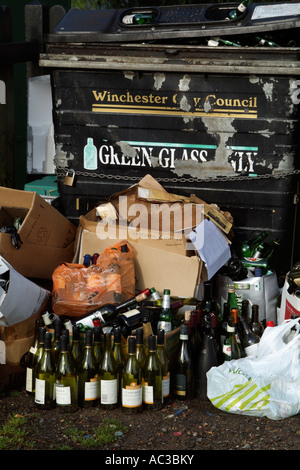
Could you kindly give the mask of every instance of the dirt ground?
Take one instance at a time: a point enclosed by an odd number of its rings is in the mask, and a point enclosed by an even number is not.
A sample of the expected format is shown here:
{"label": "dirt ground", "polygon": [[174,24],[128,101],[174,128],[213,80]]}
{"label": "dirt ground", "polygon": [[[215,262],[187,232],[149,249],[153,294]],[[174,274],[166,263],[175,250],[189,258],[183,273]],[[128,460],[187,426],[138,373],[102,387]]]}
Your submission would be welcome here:
{"label": "dirt ground", "polygon": [[[52,450],[97,450],[104,459],[116,458],[124,455],[131,456],[145,455],[142,451],[147,451],[147,458],[153,452],[162,459],[167,459],[171,455],[193,456],[194,462],[202,456],[204,450],[215,451],[233,450],[248,451],[268,450],[283,451],[300,451],[300,415],[282,420],[273,420],[225,413],[217,409],[208,401],[200,401],[196,399],[188,401],[180,401],[173,399],[160,411],[144,411],[135,415],[127,415],[119,408],[112,410],[102,410],[98,407],[90,409],[81,409],[71,414],[62,414],[58,409],[48,410],[37,410],[32,397],[22,389],[0,399],[0,419],[1,427],[12,416],[26,419],[26,444],[16,444],[8,450]],[[101,427],[107,420],[122,423],[121,431],[117,429],[112,442],[91,448],[86,444],[97,428]],[[76,427],[84,439],[76,440],[70,431]],[[152,463],[172,463],[166,461]],[[29,441],[33,443],[29,448]],[[183,464],[191,463],[182,461]]]}

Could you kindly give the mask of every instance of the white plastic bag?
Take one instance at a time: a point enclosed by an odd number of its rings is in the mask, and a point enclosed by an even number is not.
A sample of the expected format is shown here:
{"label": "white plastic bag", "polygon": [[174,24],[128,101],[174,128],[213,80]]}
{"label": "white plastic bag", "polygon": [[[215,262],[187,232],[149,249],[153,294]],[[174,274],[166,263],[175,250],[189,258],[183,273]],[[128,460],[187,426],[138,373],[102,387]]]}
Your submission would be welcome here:
{"label": "white plastic bag", "polygon": [[[299,319],[285,321],[279,326],[266,328],[261,339],[257,357],[249,356],[241,359],[224,362],[221,366],[211,368],[207,374],[207,396],[214,406],[226,412],[262,417],[267,417],[273,420],[286,418],[300,413],[300,361],[299,357],[300,349]],[[296,329],[290,341],[286,342],[292,329]]]}

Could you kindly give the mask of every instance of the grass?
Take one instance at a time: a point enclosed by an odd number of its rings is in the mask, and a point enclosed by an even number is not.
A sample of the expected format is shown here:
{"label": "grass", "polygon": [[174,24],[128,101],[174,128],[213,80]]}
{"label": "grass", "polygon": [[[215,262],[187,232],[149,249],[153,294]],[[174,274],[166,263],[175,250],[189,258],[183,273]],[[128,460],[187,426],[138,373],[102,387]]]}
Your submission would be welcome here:
{"label": "grass", "polygon": [[119,420],[113,420],[106,418],[102,425],[94,429],[92,434],[88,434],[84,431],[80,431],[76,428],[70,428],[64,432],[73,442],[86,448],[105,448],[107,445],[117,441],[119,432],[120,435],[128,430]]}
{"label": "grass", "polygon": [[0,450],[19,449],[34,449],[34,441],[28,440],[27,432],[25,428],[26,426],[26,417],[18,415],[10,416],[6,423],[3,424],[0,428]]}

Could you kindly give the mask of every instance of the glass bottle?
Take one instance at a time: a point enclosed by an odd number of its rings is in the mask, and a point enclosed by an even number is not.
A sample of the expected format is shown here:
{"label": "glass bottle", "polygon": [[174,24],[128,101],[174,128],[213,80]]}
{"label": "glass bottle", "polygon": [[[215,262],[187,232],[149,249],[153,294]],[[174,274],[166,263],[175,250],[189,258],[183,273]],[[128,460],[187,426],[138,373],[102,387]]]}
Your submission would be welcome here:
{"label": "glass bottle", "polygon": [[264,329],[263,325],[259,320],[259,307],[257,304],[253,304],[252,307],[252,317],[250,325],[251,332],[260,337],[261,337],[264,331]]}
{"label": "glass bottle", "polygon": [[61,335],[60,340],[60,351],[56,373],[55,391],[56,399],[56,405],[59,410],[66,412],[75,412],[78,408],[78,394],[77,373],[68,343],[68,335]]}
{"label": "glass bottle", "polygon": [[241,16],[246,10],[251,1],[252,0],[244,0],[238,5],[237,9],[231,10],[229,13],[228,18],[231,20],[235,20]]}
{"label": "glass bottle", "polygon": [[170,394],[170,367],[169,360],[166,349],[165,344],[165,330],[158,330],[157,335],[157,355],[162,368],[162,389],[163,399],[164,405],[168,401]]}
{"label": "glass bottle", "polygon": [[84,350],[81,364],[78,371],[78,403],[80,407],[85,408],[92,407],[97,405],[99,401],[100,388],[99,383],[99,371],[97,367],[97,363],[93,351],[93,331],[88,329],[85,333],[85,346]]}
{"label": "glass bottle", "polygon": [[26,372],[25,389],[28,394],[32,394],[34,390],[33,375],[33,373],[35,357],[39,344],[39,328],[42,327],[43,322],[41,318],[38,318],[35,323],[35,331],[33,344],[29,350],[28,352],[26,366]]}
{"label": "glass bottle", "polygon": [[56,366],[57,364],[58,358],[60,350],[60,337],[62,333],[63,325],[62,321],[59,317],[56,321],[55,319],[54,328],[54,334],[53,338],[52,347],[53,355]]}
{"label": "glass bottle", "polygon": [[269,232],[265,231],[259,233],[256,237],[249,241],[242,242],[240,246],[239,252],[239,256],[242,258],[247,258],[251,257],[254,251],[259,244],[268,236]]}
{"label": "glass bottle", "polygon": [[146,358],[146,352],[143,339],[144,337],[144,333],[143,328],[139,328],[136,332],[136,357],[140,367],[142,371],[143,369],[145,364]]}
{"label": "glass bottle", "polygon": [[179,351],[174,369],[173,386],[173,393],[177,399],[183,399],[192,398],[194,393],[194,385],[193,366],[190,348],[188,332],[188,327],[185,323],[180,326],[180,344]]}
{"label": "glass bottle", "polygon": [[136,355],[136,341],[134,336],[130,336],[128,339],[128,355],[126,360],[124,366],[122,374],[122,397],[121,402],[123,411],[129,413],[137,413],[142,411],[142,407],[143,403],[142,398],[142,372],[138,361]]}
{"label": "glass bottle", "polygon": [[202,343],[202,339],[199,328],[198,321],[198,316],[196,311],[192,311],[191,313],[190,320],[190,334],[189,332],[191,350],[192,360],[195,367],[196,367],[196,363],[198,356]]}
{"label": "glass bottle", "polygon": [[[238,344],[236,337],[236,332],[234,324],[234,318],[233,313],[231,310],[231,315],[230,316],[229,321],[227,324],[227,335],[225,339],[224,345],[223,347],[224,361],[229,361],[235,359],[239,359],[241,356],[240,350]],[[238,310],[236,309],[231,309],[234,311]]]}
{"label": "glass bottle", "polygon": [[[83,353],[81,345],[80,335],[80,331],[78,326],[74,323],[72,330],[72,338],[71,349],[71,353],[73,357],[75,366],[77,371],[81,367],[83,358]],[[91,331],[93,330],[88,330]]]}
{"label": "glass bottle", "polygon": [[170,332],[172,330],[171,315],[171,311],[170,304],[171,306],[170,295],[170,290],[168,289],[164,289],[163,297],[160,315],[159,320],[157,326],[157,331],[163,328],[166,332]]}
{"label": "glass bottle", "polygon": [[121,329],[120,327],[117,327],[113,328],[113,337],[114,337],[112,349],[113,355],[116,362],[118,373],[118,403],[122,402],[121,401],[121,389],[122,385],[121,384],[122,372],[124,364],[124,363],[121,350]]}
{"label": "glass bottle", "polygon": [[126,15],[122,18],[122,22],[123,24],[132,25],[136,25],[151,24],[155,22],[155,15],[151,12],[147,12],[143,13],[134,13]]}
{"label": "glass bottle", "polygon": [[246,354],[243,347],[241,339],[242,333],[242,328],[240,324],[239,315],[238,309],[233,309],[232,312],[233,323],[235,328],[235,335],[236,339],[240,352],[240,357],[244,357],[247,355]]}
{"label": "glass bottle", "polygon": [[47,409],[55,408],[55,364],[53,356],[52,347],[52,336],[50,332],[46,332],[44,342],[44,350],[41,359],[37,365],[35,383],[35,403],[38,408]]}
{"label": "glass bottle", "polygon": [[97,364],[98,369],[99,369],[103,355],[102,342],[102,328],[98,326],[97,326],[93,328],[94,335],[93,350],[94,354]]}
{"label": "glass bottle", "polygon": [[118,403],[118,374],[117,365],[115,359],[113,355],[112,348],[111,333],[104,333],[104,349],[103,356],[100,368],[100,407],[106,409],[112,409],[117,407]]}
{"label": "glass bottle", "polygon": [[247,356],[256,356],[258,348],[258,344],[260,340],[260,338],[256,335],[252,333],[248,324],[246,320],[242,315],[240,318],[240,322],[243,328],[243,337],[241,338],[242,344],[243,347]]}
{"label": "glass bottle", "polygon": [[236,295],[236,293],[234,285],[230,284],[228,287],[228,294],[227,303],[230,314],[233,308],[237,308],[239,311],[239,307]]}
{"label": "glass bottle", "polygon": [[111,325],[113,321],[117,316],[117,315],[123,311],[126,311],[129,307],[134,306],[138,303],[147,298],[150,292],[149,289],[145,289],[138,294],[134,297],[126,301],[119,304],[107,304],[95,310],[90,312],[84,316],[81,317],[80,320],[76,321],[76,324],[79,324],[83,326],[89,326],[90,328],[94,327],[93,319],[99,319],[102,327],[107,325]]}
{"label": "glass bottle", "polygon": [[207,382],[206,373],[214,366],[218,366],[218,360],[215,346],[215,342],[213,333],[212,328],[212,320],[209,315],[205,315],[203,321],[203,328],[202,343],[196,360],[195,375],[195,397],[201,399],[207,399]]}
{"label": "glass bottle", "polygon": [[144,408],[149,409],[158,409],[162,408],[163,404],[162,385],[162,368],[158,358],[156,347],[156,339],[155,335],[150,335],[148,338],[148,352],[145,364],[142,373],[143,400],[143,404]]}
{"label": "glass bottle", "polygon": [[37,366],[39,362],[40,361],[44,351],[44,344],[46,331],[47,331],[45,327],[39,327],[39,339],[38,348],[34,357],[33,364],[33,379],[32,377],[33,392],[35,392],[35,382]]}
{"label": "glass bottle", "polygon": [[135,308],[126,312],[119,314],[117,318],[118,323],[121,327],[126,329],[128,335],[134,330],[142,326],[143,322],[144,312],[139,310]]}

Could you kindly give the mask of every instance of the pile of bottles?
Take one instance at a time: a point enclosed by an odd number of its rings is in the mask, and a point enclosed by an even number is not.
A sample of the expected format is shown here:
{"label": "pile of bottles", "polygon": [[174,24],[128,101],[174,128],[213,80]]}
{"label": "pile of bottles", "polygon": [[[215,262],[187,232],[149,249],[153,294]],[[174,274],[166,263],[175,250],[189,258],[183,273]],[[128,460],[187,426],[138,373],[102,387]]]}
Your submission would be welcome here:
{"label": "pile of bottles", "polygon": [[[220,365],[225,361],[242,358],[248,355],[255,355],[264,327],[259,318],[259,305],[252,305],[252,316],[249,315],[249,301],[245,299],[239,304],[233,285],[228,286],[228,298],[222,310],[213,294],[213,283],[209,281],[204,283],[204,297],[202,301],[188,300],[189,305],[179,323],[179,343],[171,363],[167,353],[165,335],[174,324],[170,307],[171,303],[169,290],[165,289],[162,299],[153,287],[152,294],[161,304],[159,319],[156,326],[156,334],[153,333],[152,324],[148,319],[138,328],[125,331],[119,323],[109,328],[96,325],[82,329],[79,324],[46,312],[37,320],[35,344],[28,353],[26,373],[26,392],[33,394],[35,403],[38,407],[47,408],[57,407],[66,411],[70,411],[92,406],[109,409],[119,406],[126,412],[138,412],[144,409],[161,409],[171,396],[181,400],[194,398],[207,399],[207,387],[206,374],[211,367]],[[50,329],[44,326],[50,322]],[[265,326],[275,326],[270,323]]]}
{"label": "pile of bottles", "polygon": [[[251,355],[256,355],[259,342],[264,330],[264,326],[259,317],[259,306],[253,304],[249,313],[250,305],[249,300],[245,299],[240,303],[236,294],[234,285],[228,285],[228,301],[224,303],[222,312],[216,299],[212,294],[212,282],[205,282],[204,298],[190,314],[185,317],[184,325],[180,325],[180,346],[173,376],[173,393],[179,398],[192,398],[207,399],[207,383],[206,374],[211,367],[218,366],[224,362],[242,358]],[[267,322],[266,327],[274,327],[274,322]]]}
{"label": "pile of bottles", "polygon": [[232,257],[224,267],[220,271],[222,274],[227,275],[234,281],[238,281],[253,276],[259,277],[273,273],[275,270],[276,255],[280,246],[280,239],[273,240],[271,244],[266,242],[266,240],[269,235],[269,231],[263,231],[250,240],[242,242],[233,253]]}
{"label": "pile of bottles", "polygon": [[288,292],[289,294],[293,294],[298,298],[300,298],[300,263],[296,263],[291,269],[287,275],[288,288]]}
{"label": "pile of bottles", "polygon": [[26,391],[34,396],[34,401],[37,407],[47,409],[55,407],[67,412],[75,411],[79,408],[98,406],[104,409],[113,409],[120,405],[125,412],[138,412],[144,409],[159,409],[164,405],[170,393],[170,378],[169,363],[165,347],[165,330],[159,330],[157,336],[149,334],[147,347],[145,347],[143,327],[137,330],[135,336],[131,335],[128,339],[128,348],[126,354],[122,354],[121,345],[121,330],[119,326],[108,332],[103,333],[101,326],[86,330],[83,335],[84,341],[77,325],[72,324],[72,340],[70,340],[70,332],[61,319],[57,318],[54,323],[55,327],[54,335],[37,321],[38,334],[35,345],[29,352],[26,370]]}

